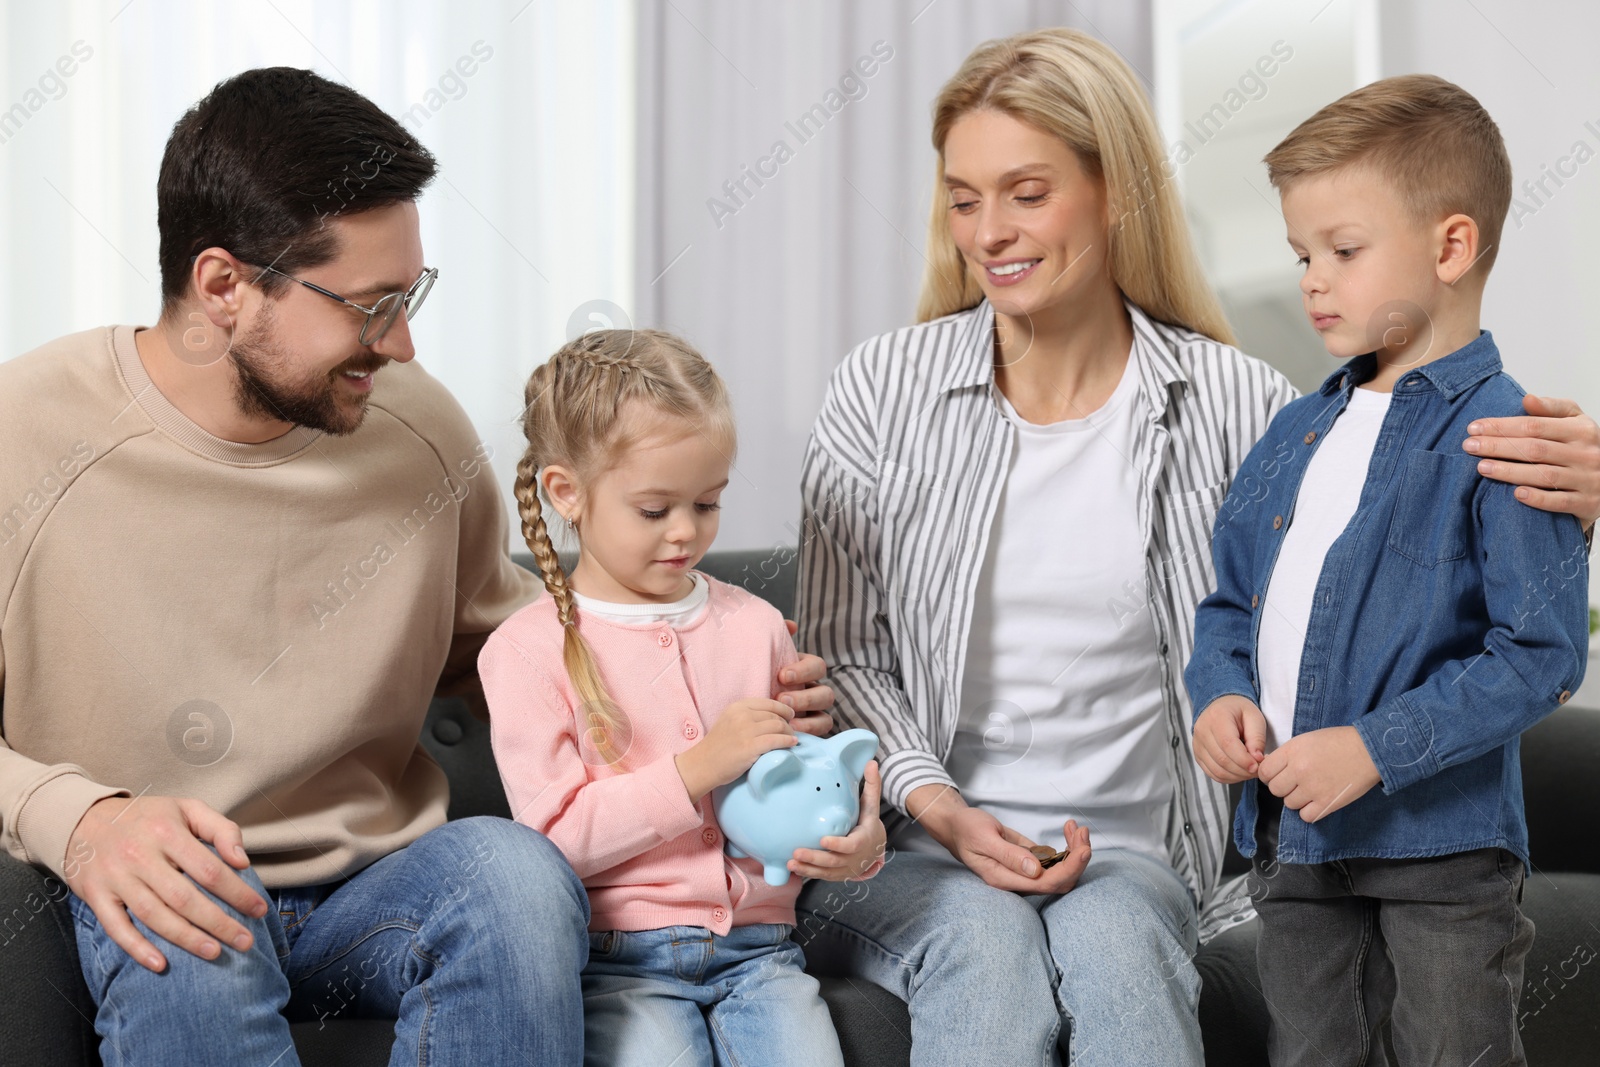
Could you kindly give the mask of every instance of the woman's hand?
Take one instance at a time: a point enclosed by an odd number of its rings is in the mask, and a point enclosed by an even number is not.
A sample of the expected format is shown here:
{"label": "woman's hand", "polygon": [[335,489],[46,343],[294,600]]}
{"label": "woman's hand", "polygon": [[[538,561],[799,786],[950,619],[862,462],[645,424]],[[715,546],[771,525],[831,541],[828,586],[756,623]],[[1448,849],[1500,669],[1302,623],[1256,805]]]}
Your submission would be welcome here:
{"label": "woman's hand", "polygon": [[1049,869],[1044,869],[1030,850],[1036,844],[980,809],[968,806],[955,790],[939,785],[925,785],[911,792],[906,809],[929,833],[983,880],[995,888],[1026,894],[1065,894],[1075,886],[1092,856],[1088,829],[1069,819],[1064,825],[1068,856]]}
{"label": "woman's hand", "polygon": [[1586,530],[1600,517],[1600,427],[1571,400],[1528,395],[1522,399],[1526,417],[1487,418],[1474,421],[1467,429],[1472,435],[1462,445],[1467,452],[1482,458],[1477,470],[1485,477],[1517,485],[1516,498],[1525,504],[1547,511],[1570,513],[1579,518]]}
{"label": "woman's hand", "polygon": [[[825,737],[832,733],[834,726],[833,719],[826,711],[834,705],[835,696],[831,688],[820,683],[826,672],[826,665],[820,657],[803,653],[798,661],[781,669],[778,676],[779,699],[793,709],[795,714],[791,724],[796,731],[810,734],[817,737]],[[797,624],[791,620],[784,620],[791,637],[797,632]]]}
{"label": "woman's hand", "polygon": [[702,740],[674,758],[691,801],[696,803],[714,788],[732,782],[745,773],[761,755],[776,749],[790,747],[798,743],[790,724],[793,712],[787,705],[766,698],[752,698],[734,702],[728,706]]}
{"label": "woman's hand", "polygon": [[821,839],[821,850],[797,848],[787,866],[790,871],[803,877],[835,881],[870,878],[880,869],[886,845],[886,834],[879,816],[881,796],[881,780],[876,759],[866,765],[859,822],[847,836],[827,836]]}

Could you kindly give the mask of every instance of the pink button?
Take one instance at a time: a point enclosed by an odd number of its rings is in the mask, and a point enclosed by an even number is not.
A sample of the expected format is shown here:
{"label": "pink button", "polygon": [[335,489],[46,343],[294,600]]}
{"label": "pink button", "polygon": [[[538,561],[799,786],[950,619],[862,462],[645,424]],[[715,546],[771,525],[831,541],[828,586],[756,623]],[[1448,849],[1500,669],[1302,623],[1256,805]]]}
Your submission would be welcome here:
{"label": "pink button", "polygon": [[703,840],[708,844],[715,844],[718,838],[717,831],[708,827],[703,830],[702,835]]}
{"label": "pink button", "polygon": [[727,916],[726,910],[720,907],[715,907],[712,913],[713,920],[718,923],[723,922]]}
{"label": "pink button", "polygon": [[689,739],[694,739],[698,736],[699,732],[698,728],[693,722],[684,724],[683,731],[684,736]]}
{"label": "pink button", "polygon": [[663,631],[658,634],[658,644],[663,647],[669,647],[672,643],[672,636],[667,632]]}

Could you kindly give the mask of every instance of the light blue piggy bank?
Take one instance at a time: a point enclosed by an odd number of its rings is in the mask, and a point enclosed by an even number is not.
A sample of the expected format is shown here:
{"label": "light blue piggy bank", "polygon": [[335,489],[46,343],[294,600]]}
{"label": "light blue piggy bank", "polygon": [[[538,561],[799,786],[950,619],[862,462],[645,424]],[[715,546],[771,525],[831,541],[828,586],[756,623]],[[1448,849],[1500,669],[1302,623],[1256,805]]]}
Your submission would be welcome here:
{"label": "light blue piggy bank", "polygon": [[775,886],[785,885],[791,876],[786,866],[796,848],[819,848],[822,837],[846,835],[857,825],[859,810],[858,790],[867,764],[875,755],[879,743],[876,734],[863,729],[851,729],[824,740],[798,733],[796,746],[767,752],[740,778],[713,791],[715,815],[727,840],[726,852],[735,858],[754,857],[763,865],[765,882]]}

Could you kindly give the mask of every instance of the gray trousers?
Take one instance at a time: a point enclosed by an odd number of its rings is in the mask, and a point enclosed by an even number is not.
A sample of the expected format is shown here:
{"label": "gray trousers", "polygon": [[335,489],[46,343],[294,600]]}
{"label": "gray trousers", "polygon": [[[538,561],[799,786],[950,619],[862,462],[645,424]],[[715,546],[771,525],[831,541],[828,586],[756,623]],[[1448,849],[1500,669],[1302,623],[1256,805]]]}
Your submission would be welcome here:
{"label": "gray trousers", "polygon": [[1282,802],[1262,788],[1256,854],[1247,884],[1261,921],[1257,964],[1271,1016],[1269,1048],[1272,1067],[1375,1067],[1389,1062],[1375,1034],[1387,1020],[1397,1067],[1499,1067],[1526,1064],[1518,1028],[1517,1006],[1535,926],[1520,910],[1525,872],[1520,858],[1499,847],[1417,859],[1351,859],[1315,864],[1278,864],[1275,857]]}

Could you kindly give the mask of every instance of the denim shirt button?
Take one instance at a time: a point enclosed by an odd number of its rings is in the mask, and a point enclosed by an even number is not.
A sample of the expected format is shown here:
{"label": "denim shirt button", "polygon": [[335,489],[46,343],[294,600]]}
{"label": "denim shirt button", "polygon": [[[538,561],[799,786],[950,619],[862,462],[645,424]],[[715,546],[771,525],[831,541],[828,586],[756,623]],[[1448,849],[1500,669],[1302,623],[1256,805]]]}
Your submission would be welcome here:
{"label": "denim shirt button", "polygon": [[1259,594],[1253,594],[1251,598],[1251,604],[1252,608],[1257,608],[1259,604]]}
{"label": "denim shirt button", "polygon": [[1273,521],[1273,529],[1278,530],[1282,528],[1283,524],[1283,517],[1280,515],[1276,515]]}
{"label": "denim shirt button", "polygon": [[1563,690],[1557,698],[1558,704],[1564,704],[1571,698],[1571,692],[1568,690]]}
{"label": "denim shirt button", "polygon": [[1316,431],[1309,431],[1304,438],[1304,443],[1308,445],[1313,443],[1317,436]]}

